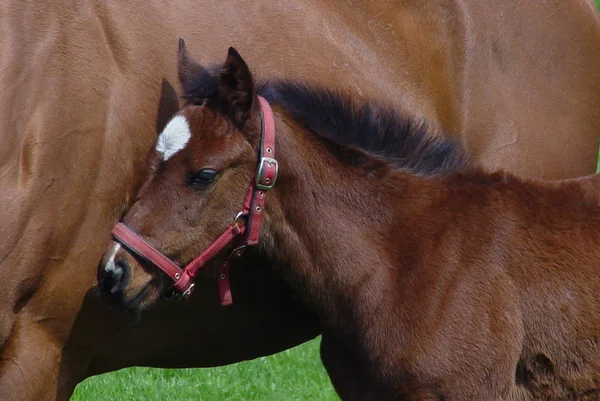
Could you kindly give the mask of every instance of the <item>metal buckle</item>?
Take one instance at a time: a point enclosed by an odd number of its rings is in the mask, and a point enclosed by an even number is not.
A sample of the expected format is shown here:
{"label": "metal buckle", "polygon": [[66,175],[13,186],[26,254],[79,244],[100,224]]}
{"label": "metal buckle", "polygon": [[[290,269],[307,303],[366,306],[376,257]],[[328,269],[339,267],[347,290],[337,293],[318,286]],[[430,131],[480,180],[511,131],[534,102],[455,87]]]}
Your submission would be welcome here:
{"label": "metal buckle", "polygon": [[171,288],[167,296],[165,296],[165,299],[170,300],[180,300],[187,299],[193,292],[195,285],[194,283],[191,283],[189,287],[183,292],[179,292],[176,290]]}
{"label": "metal buckle", "polygon": [[246,213],[244,211],[240,211],[236,216],[234,219],[233,223],[236,224],[242,217],[246,217]]}
{"label": "metal buckle", "polygon": [[[275,183],[278,175],[278,164],[277,160],[272,158],[266,157],[262,157],[260,161],[256,176],[256,188],[262,190],[270,190]],[[261,184],[265,171],[265,164],[270,164],[274,165],[275,169],[275,176],[272,182],[265,184]]]}
{"label": "metal buckle", "polygon": [[240,258],[243,254],[247,245],[242,245],[233,249],[233,250],[230,254],[229,258],[227,259]]}
{"label": "metal buckle", "polygon": [[187,299],[192,293],[194,289],[195,285],[195,283],[192,283],[181,295],[181,299]]}

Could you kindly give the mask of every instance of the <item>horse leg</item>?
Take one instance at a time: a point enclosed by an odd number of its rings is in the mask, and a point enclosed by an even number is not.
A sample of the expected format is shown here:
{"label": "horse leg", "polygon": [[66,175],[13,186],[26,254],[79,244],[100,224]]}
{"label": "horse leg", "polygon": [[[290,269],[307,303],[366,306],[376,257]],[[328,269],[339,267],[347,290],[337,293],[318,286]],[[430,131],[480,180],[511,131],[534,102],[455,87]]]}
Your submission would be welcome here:
{"label": "horse leg", "polygon": [[340,398],[344,401],[355,401],[385,400],[384,396],[376,390],[376,386],[369,379],[369,375],[354,354],[340,341],[334,336],[329,333],[324,333],[322,336],[320,351],[322,361],[332,384]]}
{"label": "horse leg", "polygon": [[[57,380],[60,368],[62,347],[49,333],[46,329],[35,323],[25,325],[16,319],[11,334],[5,343],[0,354],[0,399],[4,401],[55,401],[57,394]],[[68,396],[62,399],[67,400]]]}

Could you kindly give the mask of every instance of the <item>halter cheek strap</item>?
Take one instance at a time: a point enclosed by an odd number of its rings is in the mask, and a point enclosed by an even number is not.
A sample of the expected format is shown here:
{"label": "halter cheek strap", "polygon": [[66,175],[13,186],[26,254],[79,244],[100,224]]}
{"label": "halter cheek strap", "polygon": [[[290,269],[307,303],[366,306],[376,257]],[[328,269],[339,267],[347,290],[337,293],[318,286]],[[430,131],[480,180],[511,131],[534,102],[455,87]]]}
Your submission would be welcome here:
{"label": "halter cheek strap", "polygon": [[[218,269],[218,285],[221,304],[228,305],[232,303],[229,275],[231,265],[234,259],[241,257],[245,247],[258,244],[266,200],[266,194],[273,186],[278,176],[278,163],[275,157],[275,129],[273,112],[264,97],[258,97],[261,108],[261,137],[259,151],[259,160],[256,175],[249,187],[241,210],[236,217],[232,225],[227,228],[208,248],[183,268],[149,244],[140,236],[123,223],[119,223],[112,229],[112,237],[130,252],[145,260],[161,270],[174,281],[172,288],[179,292],[183,298],[188,298],[194,290],[194,281],[196,274],[204,268],[207,262],[215,256],[232,242],[239,239],[233,251],[220,265]],[[239,220],[245,216],[246,220],[245,225],[240,225]]]}

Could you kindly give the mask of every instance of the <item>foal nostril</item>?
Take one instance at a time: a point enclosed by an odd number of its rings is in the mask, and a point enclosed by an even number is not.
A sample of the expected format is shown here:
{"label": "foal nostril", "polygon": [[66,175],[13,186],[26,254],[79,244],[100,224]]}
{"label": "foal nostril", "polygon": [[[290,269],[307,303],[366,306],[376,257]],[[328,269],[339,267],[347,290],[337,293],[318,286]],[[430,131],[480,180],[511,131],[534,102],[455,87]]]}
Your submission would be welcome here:
{"label": "foal nostril", "polygon": [[120,258],[114,261],[109,261],[105,267],[102,282],[102,289],[105,294],[116,294],[122,291],[127,283],[129,274],[129,263],[124,259]]}
{"label": "foal nostril", "polygon": [[129,266],[128,262],[124,259],[118,259],[115,263],[115,274],[119,273],[118,274],[120,279],[125,273],[125,272],[129,271]]}

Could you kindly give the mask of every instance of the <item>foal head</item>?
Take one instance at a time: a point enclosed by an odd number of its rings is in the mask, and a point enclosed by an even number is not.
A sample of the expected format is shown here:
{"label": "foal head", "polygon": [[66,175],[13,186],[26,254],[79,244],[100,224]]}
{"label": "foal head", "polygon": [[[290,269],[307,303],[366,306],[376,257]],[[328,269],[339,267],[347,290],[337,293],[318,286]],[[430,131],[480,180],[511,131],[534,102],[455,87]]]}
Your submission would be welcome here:
{"label": "foal head", "polygon": [[[253,79],[247,65],[234,48],[230,48],[226,59],[220,70],[210,71],[204,69],[191,59],[181,43],[179,61],[179,75],[185,95],[192,93],[186,103],[165,127],[149,157],[149,175],[136,200],[122,221],[152,246],[181,266],[185,265],[201,253],[233,222],[244,201],[247,190],[256,172],[260,134],[260,112]],[[133,308],[148,306],[156,300],[171,283],[162,272],[129,253],[120,244],[112,242],[99,267],[99,280],[102,292],[122,307]],[[201,82],[204,75],[206,82]],[[197,96],[203,91],[202,97]]]}

